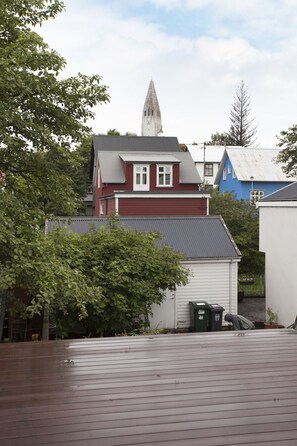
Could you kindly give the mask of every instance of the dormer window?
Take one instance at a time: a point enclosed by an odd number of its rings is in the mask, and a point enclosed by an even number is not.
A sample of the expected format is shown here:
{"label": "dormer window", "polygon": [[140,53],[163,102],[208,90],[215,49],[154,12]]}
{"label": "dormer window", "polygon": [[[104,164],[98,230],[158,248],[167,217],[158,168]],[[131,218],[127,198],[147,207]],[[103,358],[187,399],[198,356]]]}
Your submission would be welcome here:
{"label": "dormer window", "polygon": [[146,191],[149,190],[149,183],[150,179],[149,174],[149,165],[134,165],[134,168],[133,189],[136,190]]}
{"label": "dormer window", "polygon": [[172,187],[173,182],[172,179],[172,165],[158,165],[157,168],[157,186],[168,187]]}

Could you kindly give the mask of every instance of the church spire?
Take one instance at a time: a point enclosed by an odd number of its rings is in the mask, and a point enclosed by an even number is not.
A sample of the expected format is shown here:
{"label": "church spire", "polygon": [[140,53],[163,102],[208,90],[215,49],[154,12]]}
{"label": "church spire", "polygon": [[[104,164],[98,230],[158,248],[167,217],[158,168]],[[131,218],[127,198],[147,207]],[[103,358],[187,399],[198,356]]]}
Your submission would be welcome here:
{"label": "church spire", "polygon": [[162,131],[161,114],[159,105],[154,84],[151,79],[149,86],[146,98],[143,109],[142,116],[142,133],[141,131],[142,136],[158,136]]}

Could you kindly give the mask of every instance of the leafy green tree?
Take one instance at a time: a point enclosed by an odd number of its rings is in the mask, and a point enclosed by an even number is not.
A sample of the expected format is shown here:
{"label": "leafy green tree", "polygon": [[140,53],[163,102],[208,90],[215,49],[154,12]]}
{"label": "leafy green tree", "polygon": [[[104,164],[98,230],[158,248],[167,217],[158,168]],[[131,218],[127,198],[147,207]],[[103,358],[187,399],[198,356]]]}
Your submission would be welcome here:
{"label": "leafy green tree", "polygon": [[236,200],[233,194],[225,192],[226,193],[220,193],[215,189],[211,192],[210,207],[210,214],[215,215],[221,215],[224,220],[242,255],[241,261],[239,265],[239,272],[247,274],[264,273],[264,258],[263,254],[259,252],[259,221],[258,212],[254,205],[250,205],[246,200]]}
{"label": "leafy green tree", "polygon": [[233,142],[233,141],[230,136],[227,132],[221,132],[223,133],[217,132],[212,134],[211,133],[211,137],[210,141],[206,142],[206,145],[220,145],[227,146],[234,145]]}
{"label": "leafy green tree", "polygon": [[0,227],[0,290],[12,290],[17,287],[24,289],[31,298],[31,304],[26,310],[30,315],[39,312],[47,305],[73,306],[81,317],[85,316],[87,302],[100,300],[100,290],[85,282],[80,271],[69,266],[69,261],[61,258],[56,252],[55,241],[44,234],[44,223],[47,214],[72,214],[77,212],[81,202],[75,179],[68,174],[79,162],[72,153],[72,149],[91,133],[86,123],[93,115],[92,108],[99,103],[108,102],[107,86],[102,85],[100,75],[87,76],[83,74],[64,79],[60,78],[67,63],[57,52],[51,49],[32,28],[55,16],[63,9],[63,3],[58,0],[1,0],[0,5]]}
{"label": "leafy green tree", "polygon": [[91,302],[99,304],[101,300],[101,289],[86,280],[80,267],[81,258],[80,251],[70,237],[64,237],[53,234],[46,235],[45,231],[41,229],[44,222],[44,215],[42,211],[38,212],[27,207],[13,194],[9,195],[0,189],[0,219],[1,223],[0,240],[0,290],[12,290],[18,288],[25,290],[31,300],[29,306],[23,310],[28,317],[41,313],[46,305],[61,310],[69,306],[76,309],[78,319],[87,315],[86,305]]}
{"label": "leafy green tree", "polygon": [[278,136],[278,145],[282,150],[277,157],[277,161],[284,164],[283,171],[289,176],[297,176],[297,125],[294,125],[286,131],[281,131],[280,136]]}
{"label": "leafy green tree", "polygon": [[115,129],[110,129],[107,131],[107,135],[112,136],[120,136],[120,132],[114,128]]}
{"label": "leafy green tree", "polygon": [[[109,229],[101,228],[97,231],[93,230],[83,236],[72,235],[68,243],[69,247],[66,253],[67,258],[69,250],[76,254],[72,257],[71,266],[81,271],[87,283],[101,289],[102,295],[99,305],[94,301],[87,305],[88,316],[82,320],[84,326],[88,335],[111,334],[129,331],[140,326],[147,326],[151,305],[155,303],[161,303],[166,289],[174,289],[178,285],[186,285],[189,272],[181,264],[183,256],[169,248],[158,243],[160,236],[155,233],[137,232],[126,228],[111,219]],[[58,313],[52,310],[52,315],[60,328],[64,326],[63,314],[58,307]],[[78,318],[72,308],[68,306],[67,317],[70,313],[73,323],[77,322]],[[60,256],[65,257],[64,243],[62,241]],[[64,238],[64,234],[57,230],[56,236]]]}
{"label": "leafy green tree", "polygon": [[89,76],[79,73],[77,76],[65,79],[59,79],[67,62],[56,51],[52,50],[32,28],[55,15],[63,9],[63,3],[57,0],[2,0],[0,7],[0,132],[0,171],[5,180],[6,190],[12,191],[32,204],[49,212],[61,211],[65,214],[73,213],[79,203],[73,189],[73,182],[65,173],[65,167],[71,162],[69,155],[71,148],[90,132],[85,122],[94,116],[92,110],[95,105],[109,100],[106,86],[101,85],[101,77],[97,75]]}
{"label": "leafy green tree", "polygon": [[235,94],[234,98],[234,102],[231,108],[230,117],[231,124],[229,132],[230,145],[237,146],[241,146],[248,147],[256,144],[256,136],[257,128],[253,124],[255,119],[250,119],[250,98],[246,86],[242,80]]}

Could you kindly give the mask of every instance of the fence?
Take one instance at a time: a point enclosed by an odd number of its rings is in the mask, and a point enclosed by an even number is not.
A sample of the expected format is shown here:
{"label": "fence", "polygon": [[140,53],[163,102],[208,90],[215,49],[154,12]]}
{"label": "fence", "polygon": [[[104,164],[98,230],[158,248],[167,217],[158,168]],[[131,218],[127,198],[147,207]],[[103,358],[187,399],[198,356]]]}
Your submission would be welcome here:
{"label": "fence", "polygon": [[264,297],[265,295],[265,280],[263,275],[240,275],[239,278],[238,289],[239,291],[243,291],[245,296],[251,296]]}

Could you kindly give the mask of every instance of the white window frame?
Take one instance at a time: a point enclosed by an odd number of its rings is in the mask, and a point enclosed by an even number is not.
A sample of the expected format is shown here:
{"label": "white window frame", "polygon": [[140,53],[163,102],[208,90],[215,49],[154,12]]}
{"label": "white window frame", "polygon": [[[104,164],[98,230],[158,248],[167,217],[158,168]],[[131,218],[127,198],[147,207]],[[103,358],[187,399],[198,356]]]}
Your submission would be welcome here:
{"label": "white window frame", "polygon": [[264,192],[263,190],[253,189],[254,190],[250,190],[250,204],[254,204],[260,200],[260,199],[264,197]]}
{"label": "white window frame", "polygon": [[104,201],[100,201],[99,204],[99,214],[101,215],[105,215],[105,203]]}
{"label": "white window frame", "polygon": [[223,180],[226,181],[226,170],[224,167],[223,172]]}
{"label": "white window frame", "polygon": [[227,173],[230,174],[231,174],[231,165],[228,165],[227,169]]}
{"label": "white window frame", "polygon": [[157,187],[172,187],[173,185],[173,170],[172,165],[168,164],[163,164],[165,165],[157,165],[156,179],[156,183]]}
{"label": "white window frame", "polygon": [[134,164],[133,169],[133,190],[138,191],[146,191],[150,190],[150,165],[138,164]]}
{"label": "white window frame", "polygon": [[[205,178],[206,176],[208,177],[212,177],[213,175],[214,168],[213,163],[205,163],[204,166],[204,174]],[[212,173],[209,173],[210,172]]]}
{"label": "white window frame", "polygon": [[100,166],[98,166],[97,176],[97,180],[98,188],[100,188],[101,180],[101,173]]}

